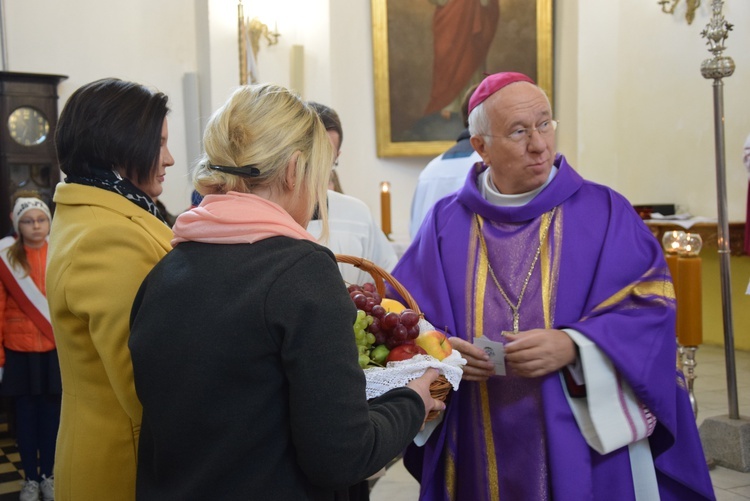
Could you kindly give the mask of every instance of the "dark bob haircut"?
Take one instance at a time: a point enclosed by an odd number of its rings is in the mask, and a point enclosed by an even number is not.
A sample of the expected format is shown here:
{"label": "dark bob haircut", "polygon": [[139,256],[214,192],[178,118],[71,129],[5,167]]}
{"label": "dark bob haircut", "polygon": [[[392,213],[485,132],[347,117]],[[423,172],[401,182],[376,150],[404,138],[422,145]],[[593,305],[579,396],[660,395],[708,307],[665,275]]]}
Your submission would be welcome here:
{"label": "dark bob haircut", "polygon": [[308,105],[318,114],[323,124],[326,131],[332,130],[338,133],[339,137],[339,148],[343,142],[343,131],[340,119],[336,111],[329,107],[319,103],[311,101],[308,101]]}
{"label": "dark bob haircut", "polygon": [[163,122],[169,110],[167,105],[168,97],[161,92],[154,92],[139,84],[111,78],[94,81],[81,87],[70,96],[61,113],[55,133],[55,145],[61,170],[68,175],[87,176],[102,170],[121,169],[127,179],[145,183],[151,178],[159,160]]}

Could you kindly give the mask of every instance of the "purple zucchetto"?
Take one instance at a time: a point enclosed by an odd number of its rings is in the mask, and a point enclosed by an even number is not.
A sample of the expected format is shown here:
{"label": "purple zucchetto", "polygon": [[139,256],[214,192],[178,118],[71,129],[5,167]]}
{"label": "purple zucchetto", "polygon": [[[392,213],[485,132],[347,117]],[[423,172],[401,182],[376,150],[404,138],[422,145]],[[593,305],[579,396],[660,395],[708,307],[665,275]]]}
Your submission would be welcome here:
{"label": "purple zucchetto", "polygon": [[525,74],[514,72],[502,72],[487,76],[479,85],[470,98],[468,111],[470,112],[477,106],[488,98],[493,94],[511,83],[520,82],[527,82],[535,84],[533,80]]}

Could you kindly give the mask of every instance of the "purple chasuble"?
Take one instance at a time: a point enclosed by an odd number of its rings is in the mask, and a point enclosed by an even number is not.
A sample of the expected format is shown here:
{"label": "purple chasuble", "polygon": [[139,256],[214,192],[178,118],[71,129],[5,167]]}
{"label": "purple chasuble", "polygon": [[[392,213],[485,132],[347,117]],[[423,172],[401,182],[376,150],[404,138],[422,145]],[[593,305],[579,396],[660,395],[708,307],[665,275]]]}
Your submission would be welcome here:
{"label": "purple chasuble", "polygon": [[[649,439],[661,500],[715,499],[683,378],[675,366],[674,293],[660,246],[624,197],[606,187],[583,180],[560,155],[555,163],[559,170],[553,181],[528,204],[521,207],[498,207],[483,199],[477,187],[477,177],[486,167],[479,163],[472,169],[462,190],[439,201],[428,215],[418,235],[392,273],[414,297],[430,323],[470,342],[480,336],[499,341],[503,330],[512,330],[512,312],[489,271],[515,305],[538,247],[542,248],[519,309],[521,331],[536,328],[573,328],[593,341],[659,422]],[[480,383],[462,381],[460,389],[451,395],[443,422],[421,449],[411,445],[405,456],[406,467],[420,482],[420,500],[571,500],[635,500],[627,446],[602,456],[586,444],[567,402],[559,373],[528,379],[508,374]],[[483,252],[478,233],[477,214],[489,252]],[[551,224],[542,242],[545,220]]]}

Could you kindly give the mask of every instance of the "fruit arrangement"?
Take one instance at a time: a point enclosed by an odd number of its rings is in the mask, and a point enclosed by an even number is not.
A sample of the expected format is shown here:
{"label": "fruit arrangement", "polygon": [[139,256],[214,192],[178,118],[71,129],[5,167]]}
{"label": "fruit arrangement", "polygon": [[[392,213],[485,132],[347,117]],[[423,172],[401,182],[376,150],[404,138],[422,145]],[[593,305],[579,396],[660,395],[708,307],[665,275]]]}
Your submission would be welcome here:
{"label": "fruit arrangement", "polygon": [[374,284],[368,282],[361,286],[355,284],[348,287],[351,298],[358,310],[356,320],[353,327],[359,354],[359,365],[363,368],[378,366],[385,366],[387,362],[393,362],[409,359],[418,354],[426,354],[441,360],[450,354],[451,346],[444,334],[432,329],[420,332],[420,313],[394,300],[381,297]]}
{"label": "fruit arrangement", "polygon": [[[434,399],[445,401],[452,390],[458,388],[462,375],[462,367],[466,362],[457,351],[453,352],[450,344],[444,334],[436,330],[423,318],[416,302],[409,292],[388,272],[374,263],[361,257],[336,254],[336,262],[349,264],[367,272],[371,275],[375,283],[349,286],[349,293],[358,310],[354,328],[354,334],[359,350],[359,363],[364,368],[367,381],[366,393],[369,399],[382,395],[385,389],[403,386],[416,377],[420,377],[427,366],[440,365],[441,374],[430,386],[430,393]],[[384,297],[387,283],[405,302],[408,307],[394,300]],[[424,352],[432,357],[418,357],[413,364],[389,363],[409,359]],[[433,409],[427,417],[427,422],[437,418],[439,412]]]}

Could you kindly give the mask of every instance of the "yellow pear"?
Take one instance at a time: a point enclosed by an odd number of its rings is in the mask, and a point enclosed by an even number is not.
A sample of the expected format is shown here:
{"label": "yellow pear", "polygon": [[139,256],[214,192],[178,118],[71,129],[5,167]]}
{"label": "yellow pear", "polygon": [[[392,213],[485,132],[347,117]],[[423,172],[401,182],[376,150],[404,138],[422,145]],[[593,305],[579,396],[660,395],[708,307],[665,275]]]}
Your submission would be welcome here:
{"label": "yellow pear", "polygon": [[381,306],[386,309],[386,312],[393,312],[399,314],[407,307],[398,301],[392,299],[386,298],[381,299]]}

